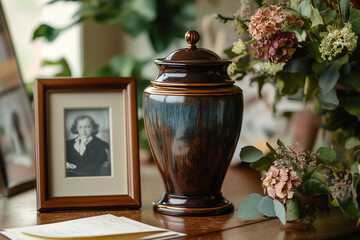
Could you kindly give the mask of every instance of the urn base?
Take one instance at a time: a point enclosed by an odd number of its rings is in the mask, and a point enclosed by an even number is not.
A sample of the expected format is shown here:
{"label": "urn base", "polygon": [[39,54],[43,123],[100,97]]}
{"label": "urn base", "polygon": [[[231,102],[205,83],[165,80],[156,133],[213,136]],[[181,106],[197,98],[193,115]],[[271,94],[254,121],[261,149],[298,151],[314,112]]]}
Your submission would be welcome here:
{"label": "urn base", "polygon": [[192,196],[178,195],[165,193],[162,197],[154,202],[154,211],[163,214],[175,216],[206,216],[221,215],[231,213],[234,211],[234,206],[231,202],[224,198],[223,198],[221,193],[215,195],[201,196]]}

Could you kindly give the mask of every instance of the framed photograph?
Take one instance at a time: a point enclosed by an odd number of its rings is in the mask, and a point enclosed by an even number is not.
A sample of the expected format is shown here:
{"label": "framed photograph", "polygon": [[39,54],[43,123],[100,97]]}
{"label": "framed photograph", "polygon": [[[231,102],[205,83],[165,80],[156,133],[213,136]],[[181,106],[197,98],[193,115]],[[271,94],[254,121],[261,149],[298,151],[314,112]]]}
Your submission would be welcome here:
{"label": "framed photograph", "polygon": [[0,1],[0,175],[0,195],[6,196],[10,196],[19,192],[35,187],[35,158],[34,135],[34,123],[30,100],[24,86],[15,54],[1,3]]}
{"label": "framed photograph", "polygon": [[39,211],[67,210],[76,209],[108,209],[137,208],[141,207],[138,148],[137,113],[135,78],[107,77],[105,78],[65,78],[37,79],[34,84],[36,148],[37,207]]}

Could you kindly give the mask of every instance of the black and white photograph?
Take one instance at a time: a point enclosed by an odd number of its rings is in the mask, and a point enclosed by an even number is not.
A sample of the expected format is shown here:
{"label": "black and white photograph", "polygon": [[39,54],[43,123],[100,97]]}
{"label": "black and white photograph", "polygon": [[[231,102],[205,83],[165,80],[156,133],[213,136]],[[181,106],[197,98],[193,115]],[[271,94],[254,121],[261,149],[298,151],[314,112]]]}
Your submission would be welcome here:
{"label": "black and white photograph", "polygon": [[110,141],[109,110],[108,108],[102,108],[92,109],[64,109],[66,136],[66,177],[83,177],[106,176],[111,176]]}
{"label": "black and white photograph", "polygon": [[5,165],[8,187],[12,187],[29,179],[35,177],[35,167],[34,144],[34,134],[33,119],[29,100],[24,89],[21,87],[1,95],[0,96],[0,146],[1,152]]}

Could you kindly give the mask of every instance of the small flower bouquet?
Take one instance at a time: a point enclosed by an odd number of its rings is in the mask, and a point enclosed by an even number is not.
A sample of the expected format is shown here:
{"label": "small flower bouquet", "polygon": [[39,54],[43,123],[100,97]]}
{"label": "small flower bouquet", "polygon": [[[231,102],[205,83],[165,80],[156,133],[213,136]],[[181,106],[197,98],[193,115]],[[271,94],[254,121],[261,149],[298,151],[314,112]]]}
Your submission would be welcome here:
{"label": "small flower bouquet", "polygon": [[263,182],[265,197],[255,193],[249,196],[240,204],[239,213],[240,218],[252,218],[261,213],[267,216],[278,216],[282,223],[297,219],[309,223],[316,219],[317,210],[316,206],[303,200],[308,196],[328,196],[330,205],[340,207],[349,219],[359,218],[359,210],[356,198],[356,191],[359,180],[360,142],[360,20],[360,0],[278,0],[276,4],[258,0],[253,3],[249,0],[241,0],[239,10],[231,17],[226,17],[216,14],[217,19],[225,23],[232,20],[239,38],[226,53],[233,60],[227,71],[237,80],[241,80],[246,76],[258,84],[260,97],[263,85],[269,83],[276,87],[276,101],[285,96],[302,93],[304,103],[312,103],[315,113],[323,116],[322,128],[332,132],[333,142],[345,148],[347,161],[339,161],[342,157],[337,158],[335,152],[326,148],[321,148],[314,154],[302,150],[297,146],[285,146],[279,140],[277,151],[269,145],[270,153],[264,156],[261,151],[249,146],[241,150],[241,161],[248,162],[256,169],[266,171]]}
{"label": "small flower bouquet", "polygon": [[228,69],[229,74],[234,76],[235,80],[241,80],[246,76],[258,84],[260,97],[263,85],[269,83],[274,85],[276,89],[275,103],[283,97],[290,96],[296,93],[302,96],[305,103],[312,103],[315,113],[323,116],[324,121],[322,127],[326,130],[333,132],[333,142],[348,149],[346,155],[350,164],[357,164],[360,159],[360,89],[360,0],[278,0],[276,4],[271,5],[265,1],[257,0],[253,3],[249,0],[240,0],[240,9],[231,17],[226,17],[216,14],[217,18],[224,22],[232,21],[240,38],[225,52],[233,60]]}
{"label": "small flower bouquet", "polygon": [[261,213],[266,216],[271,217],[277,216],[284,225],[288,221],[299,220],[304,223],[311,223],[316,219],[319,212],[318,206],[314,203],[309,202],[305,197],[326,196],[329,205],[336,207],[340,207],[346,216],[351,219],[357,218],[360,224],[360,217],[356,191],[360,179],[360,175],[351,170],[346,169],[343,165],[336,157],[336,153],[332,150],[323,147],[319,148],[315,154],[304,150],[297,144],[286,146],[278,140],[278,147],[276,150],[267,144],[271,152],[264,156],[262,152],[254,147],[250,146],[244,147],[240,153],[242,161],[250,163],[250,166],[258,170],[262,170],[266,171],[262,179],[262,188],[267,196],[263,197],[259,194],[255,193],[248,196],[244,199],[239,208],[238,213],[239,217],[243,219],[253,218]]}

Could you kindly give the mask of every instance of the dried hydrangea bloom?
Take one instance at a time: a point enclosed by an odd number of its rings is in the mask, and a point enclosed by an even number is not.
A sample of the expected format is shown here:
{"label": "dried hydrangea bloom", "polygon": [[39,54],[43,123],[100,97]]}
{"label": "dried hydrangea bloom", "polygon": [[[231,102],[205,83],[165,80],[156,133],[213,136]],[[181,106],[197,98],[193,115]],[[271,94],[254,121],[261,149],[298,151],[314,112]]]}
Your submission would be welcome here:
{"label": "dried hydrangea bloom", "polygon": [[[294,13],[286,14],[280,6],[270,5],[268,9],[263,10],[259,8],[254,15],[250,18],[249,29],[250,34],[253,39],[260,40],[264,38],[271,38],[273,34],[274,34],[281,30],[288,25],[294,25],[300,28],[303,24],[303,20],[296,21],[296,17]],[[287,25],[284,24],[287,23]]]}
{"label": "dried hydrangea bloom", "polygon": [[345,23],[344,28],[340,29],[335,25],[331,25],[327,26],[327,32],[323,32],[321,35],[323,38],[320,44],[319,49],[320,54],[321,52],[321,57],[325,60],[331,60],[341,53],[345,47],[350,54],[356,49],[357,45],[358,36],[352,31],[352,25],[349,23]]}
{"label": "dried hydrangea bloom", "polygon": [[294,187],[300,187],[302,180],[298,177],[296,172],[291,168],[293,167],[287,168],[278,168],[274,166],[271,166],[262,179],[262,186],[264,190],[264,193],[274,199],[278,200],[284,204],[287,200],[293,198],[295,192]]}
{"label": "dried hydrangea bloom", "polygon": [[255,57],[276,64],[280,63],[284,63],[290,59],[298,46],[298,42],[294,33],[290,32],[279,31],[273,35],[271,39],[262,39],[252,44],[252,47],[255,48]]}

